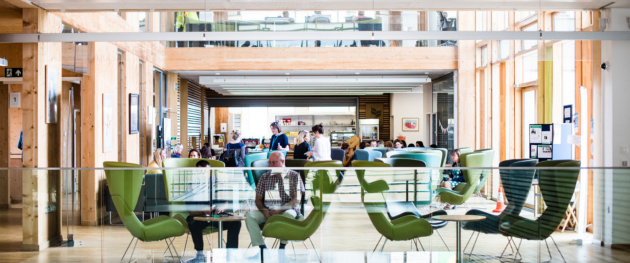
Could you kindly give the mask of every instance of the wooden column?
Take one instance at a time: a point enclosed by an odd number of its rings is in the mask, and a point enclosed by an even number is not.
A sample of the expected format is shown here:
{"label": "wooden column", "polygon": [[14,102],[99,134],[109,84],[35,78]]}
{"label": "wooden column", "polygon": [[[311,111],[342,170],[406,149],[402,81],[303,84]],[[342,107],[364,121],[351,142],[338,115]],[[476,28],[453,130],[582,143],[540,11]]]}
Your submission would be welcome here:
{"label": "wooden column", "polygon": [[[142,151],[144,160],[146,165],[148,165],[152,159],[153,151],[153,130],[156,125],[155,122],[155,114],[148,111],[154,111],[154,102],[153,95],[154,91],[153,80],[154,75],[153,72],[154,68],[152,63],[144,61],[143,64],[143,75],[142,82],[143,94],[142,103],[143,115],[141,115],[144,132],[142,133],[143,147]],[[154,118],[150,120],[148,116],[154,116]]]}
{"label": "wooden column", "polygon": [[180,134],[182,143],[184,147],[184,152],[188,152],[189,148],[188,137],[189,137],[188,132],[188,79],[180,79],[180,97],[181,95],[180,104]]}
{"label": "wooden column", "polygon": [[[202,147],[204,142],[206,142],[205,133],[205,126],[207,121],[206,119],[207,117],[205,113],[205,109],[206,101],[205,97],[206,95],[206,88],[202,86],[200,91],[201,95],[200,106],[201,111],[200,112],[200,141],[198,146],[195,147],[201,148]],[[241,132],[242,134],[242,129]]]}
{"label": "wooden column", "polygon": [[[23,110],[23,168],[60,167],[59,140],[59,123],[47,124],[46,118],[47,104],[46,93],[47,74],[54,74],[55,85],[61,90],[61,43],[29,43],[23,45],[23,92],[21,105]],[[32,251],[38,251],[48,247],[53,243],[61,241],[61,218],[60,203],[61,183],[58,171],[46,171],[24,170],[23,174],[23,210],[22,214],[23,236],[23,250]],[[23,9],[23,33],[61,33],[61,19],[41,9]],[[61,116],[57,112],[57,120]]]}
{"label": "wooden column", "polygon": [[[459,40],[457,48],[458,52],[458,67],[456,100],[457,110],[457,147],[475,147],[476,127],[475,122],[476,118],[475,109],[476,105],[475,82],[475,40]],[[475,11],[459,11],[458,18],[459,31],[475,31]]]}
{"label": "wooden column", "polygon": [[[7,84],[0,84],[0,155],[0,167],[9,167],[10,153],[10,143],[9,132],[10,127],[9,108],[9,88]],[[9,208],[11,203],[10,192],[10,185],[9,170],[0,170],[0,209],[5,209]]]}
{"label": "wooden column", "polygon": [[129,102],[130,98],[130,94],[139,94],[139,58],[129,52],[123,52],[123,69],[125,73],[123,81],[123,94],[121,103],[123,104],[123,120],[124,127],[121,127],[124,139],[123,148],[124,159],[126,162],[140,164],[140,142],[139,133],[130,134]]}
{"label": "wooden column", "polygon": [[[110,94],[113,98],[112,106],[115,115],[118,101],[114,87],[117,87],[117,49],[114,45],[104,42],[89,43],[90,57],[89,74],[84,75],[81,88],[81,109],[82,115],[81,122],[81,142],[82,146],[81,166],[86,168],[103,167],[103,161],[118,161],[118,156],[117,132],[119,127],[115,117],[111,122],[113,132],[111,139],[113,148],[109,151],[104,150],[105,139],[103,134],[104,130],[103,110],[104,106],[104,94]],[[96,225],[101,222],[103,213],[102,201],[100,199],[102,194],[101,190],[104,183],[104,172],[100,171],[82,171],[81,176],[81,225]]]}
{"label": "wooden column", "polygon": [[[178,115],[179,103],[179,87],[176,88],[179,82],[179,76],[177,73],[167,72],[167,84],[166,88],[167,92],[168,102],[167,108],[169,108],[168,118],[170,118],[171,122],[171,136],[176,138],[180,143],[185,144],[185,143],[180,137],[178,128],[180,124]],[[182,152],[182,157],[187,157],[187,153]],[[172,138],[167,138],[165,139],[169,140]]]}

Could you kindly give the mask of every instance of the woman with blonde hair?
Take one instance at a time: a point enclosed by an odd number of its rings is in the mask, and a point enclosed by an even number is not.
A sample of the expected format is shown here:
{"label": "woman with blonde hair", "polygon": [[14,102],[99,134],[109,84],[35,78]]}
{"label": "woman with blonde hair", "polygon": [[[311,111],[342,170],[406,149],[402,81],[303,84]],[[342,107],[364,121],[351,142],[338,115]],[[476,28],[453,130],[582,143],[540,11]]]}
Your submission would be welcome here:
{"label": "woman with blonde hair", "polygon": [[225,150],[222,156],[222,160],[226,165],[226,167],[244,167],[244,159],[246,152],[245,145],[241,141],[241,133],[235,129],[231,134],[231,141],[225,146]]}
{"label": "woman with blonde hair", "polygon": [[[161,168],[162,166],[162,162],[167,156],[167,151],[161,148],[158,148],[153,154],[153,159],[148,166],[148,167],[153,168]],[[148,170],[147,173],[162,173],[161,170]]]}
{"label": "woman with blonde hair", "polygon": [[307,157],[306,153],[312,150],[310,144],[309,145],[310,138],[308,130],[304,130],[299,133],[297,137],[297,141],[294,148],[294,155],[293,159],[307,159]]}

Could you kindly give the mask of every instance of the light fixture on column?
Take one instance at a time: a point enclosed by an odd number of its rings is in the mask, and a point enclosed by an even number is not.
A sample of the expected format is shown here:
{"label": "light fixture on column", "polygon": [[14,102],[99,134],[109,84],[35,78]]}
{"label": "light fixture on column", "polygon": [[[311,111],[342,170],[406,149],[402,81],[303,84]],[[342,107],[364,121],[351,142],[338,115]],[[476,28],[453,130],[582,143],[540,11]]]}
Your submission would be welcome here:
{"label": "light fixture on column", "polygon": [[8,60],[4,58],[0,58],[0,66],[7,67],[8,65]]}

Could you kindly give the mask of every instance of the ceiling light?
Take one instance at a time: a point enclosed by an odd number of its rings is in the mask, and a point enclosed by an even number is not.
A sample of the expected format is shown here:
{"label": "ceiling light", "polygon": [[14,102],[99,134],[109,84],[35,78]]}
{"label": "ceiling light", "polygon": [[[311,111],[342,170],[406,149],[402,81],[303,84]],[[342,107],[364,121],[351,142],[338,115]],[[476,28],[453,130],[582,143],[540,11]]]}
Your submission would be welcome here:
{"label": "ceiling light", "polygon": [[359,75],[360,75],[360,72],[357,72],[354,74]]}
{"label": "ceiling light", "polygon": [[430,72],[426,72],[424,73],[428,75],[429,73]]}
{"label": "ceiling light", "polygon": [[290,73],[285,73],[285,75],[290,75]]}
{"label": "ceiling light", "polygon": [[217,72],[216,74],[215,72],[215,75],[219,75],[221,74]]}
{"label": "ceiling light", "polygon": [[0,58],[0,66],[7,67],[8,65],[8,60],[4,58]]}

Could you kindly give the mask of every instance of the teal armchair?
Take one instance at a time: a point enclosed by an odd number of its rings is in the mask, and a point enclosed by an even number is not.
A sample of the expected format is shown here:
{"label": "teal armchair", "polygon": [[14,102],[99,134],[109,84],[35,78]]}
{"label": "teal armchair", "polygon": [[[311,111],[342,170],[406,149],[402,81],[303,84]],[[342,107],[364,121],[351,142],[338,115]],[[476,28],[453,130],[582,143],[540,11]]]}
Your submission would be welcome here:
{"label": "teal armchair", "polygon": [[[136,244],[130,256],[129,263],[132,260],[138,240],[145,242],[165,240],[167,247],[175,250],[177,256],[179,257],[173,245],[173,238],[184,234],[184,227],[178,220],[165,216],[160,216],[141,222],[138,219],[131,208],[136,207],[136,203],[141,189],[144,171],[142,170],[107,170],[106,168],[105,172],[110,193],[115,206],[125,227],[133,237],[121,259],[123,261],[130,246],[136,238]],[[108,168],[142,168],[142,165],[118,162],[104,162],[103,167]]]}
{"label": "teal armchair", "polygon": [[[245,164],[245,167],[252,167],[252,163],[255,161],[262,160],[266,160],[268,155],[268,153],[264,152],[261,152],[257,153],[250,153],[246,155],[244,160]],[[255,190],[256,186],[256,182],[254,179],[253,171],[252,170],[248,170],[246,171],[247,175],[247,182],[250,184],[251,188]]]}

